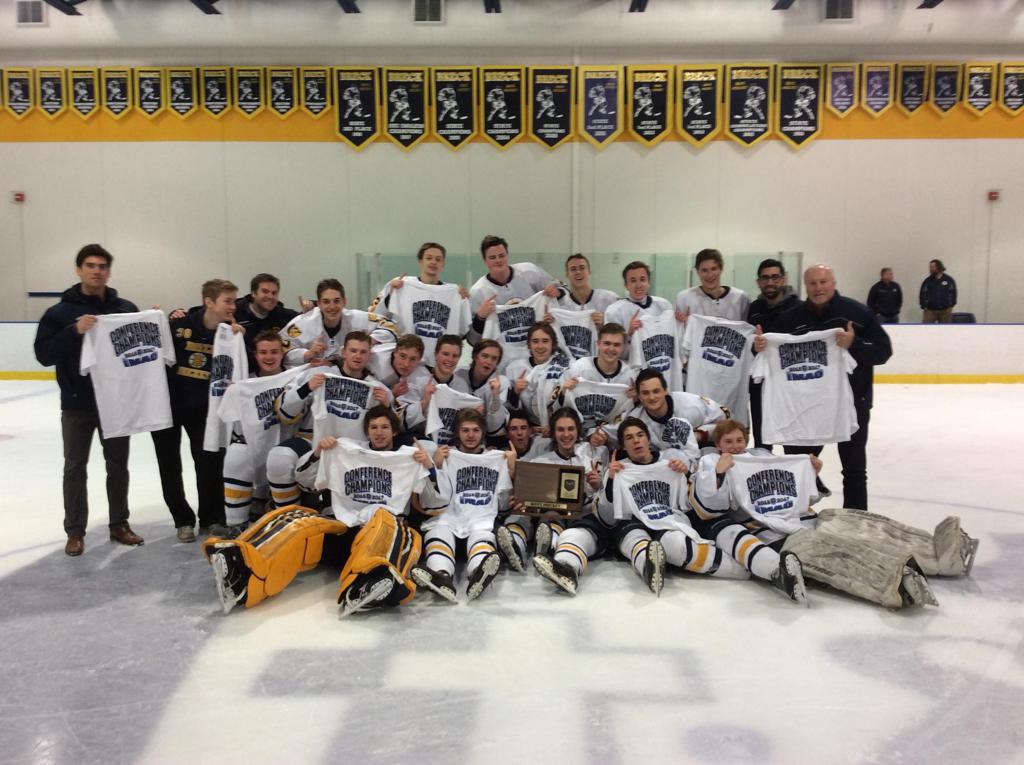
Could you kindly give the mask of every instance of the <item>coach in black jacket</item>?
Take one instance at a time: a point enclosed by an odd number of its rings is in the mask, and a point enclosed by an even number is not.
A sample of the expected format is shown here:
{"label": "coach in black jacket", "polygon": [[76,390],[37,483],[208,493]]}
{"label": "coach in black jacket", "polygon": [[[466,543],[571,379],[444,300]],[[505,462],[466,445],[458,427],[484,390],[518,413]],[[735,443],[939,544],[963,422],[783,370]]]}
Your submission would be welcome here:
{"label": "coach in black jacket", "polygon": [[[827,329],[841,329],[836,343],[849,351],[858,364],[849,376],[859,427],[849,441],[837,444],[843,473],[844,508],[867,510],[866,446],[873,390],[873,366],[884,364],[893,354],[890,339],[870,310],[864,304],[838,294],[832,267],[818,264],[807,269],[804,274],[807,299],[779,316],[774,326],[774,332],[798,334]],[[820,453],[823,447],[789,447],[787,453]]]}
{"label": "coach in black jacket", "polygon": [[103,437],[91,376],[80,375],[79,368],[84,333],[94,326],[98,315],[135,312],[139,309],[131,302],[119,297],[115,290],[106,286],[110,276],[113,257],[99,244],[91,244],[81,248],[76,257],[76,271],[81,283],[66,289],[58,303],[47,310],[38,325],[34,348],[36,359],[44,366],[56,366],[57,381],[61,392],[61,424],[64,453],[63,492],[65,516],[64,528],[68,538],[64,552],[71,556],[81,555],[84,550],[84,538],[88,521],[87,466],[93,433],[98,431],[106,465],[110,536],[112,540],[131,545],[140,545],[144,541],[129,528],[128,487],[129,436],[107,439]]}

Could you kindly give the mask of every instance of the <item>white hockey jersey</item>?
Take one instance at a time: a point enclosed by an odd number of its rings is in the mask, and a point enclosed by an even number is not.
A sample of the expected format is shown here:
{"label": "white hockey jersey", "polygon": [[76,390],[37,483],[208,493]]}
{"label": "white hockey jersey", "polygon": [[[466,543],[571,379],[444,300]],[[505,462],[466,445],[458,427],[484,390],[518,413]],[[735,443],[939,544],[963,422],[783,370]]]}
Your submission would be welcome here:
{"label": "white hockey jersey", "polygon": [[84,334],[80,362],[80,374],[91,376],[102,430],[104,438],[114,438],[169,428],[173,424],[165,365],[170,366],[175,363],[175,352],[166,316],[160,310],[147,310],[141,312],[99,315],[95,325]]}
{"label": "white hockey jersey", "polygon": [[593,289],[585,302],[578,302],[567,287],[564,295],[558,300],[558,304],[562,309],[580,311],[585,310],[589,312],[606,312],[609,307],[619,299],[618,295],[610,290],[602,289]]}
{"label": "white hockey jersey", "polygon": [[790,445],[820,445],[848,441],[858,427],[854,401],[848,376],[856,367],[856,362],[850,353],[836,344],[837,329],[806,333],[798,336],[778,333],[764,334],[767,346],[764,352],[757,355],[750,374],[757,381],[765,380],[762,390],[762,436],[766,443]]}
{"label": "white hockey jersey", "polygon": [[674,472],[668,465],[669,459],[664,454],[658,461],[645,465],[641,465],[626,461],[624,469],[614,475],[612,488],[614,516],[616,520],[636,519],[650,530],[679,530],[696,541],[701,538],[692,527],[685,513],[685,505],[688,487],[686,474]]}
{"label": "white hockey jersey", "polygon": [[687,313],[691,316],[697,315],[737,321],[745,321],[750,303],[748,295],[742,290],[734,287],[727,287],[723,295],[717,299],[710,297],[699,285],[694,287],[680,291],[677,295],[675,301],[675,309],[683,313]]}
{"label": "white hockey jersey", "polygon": [[569,358],[574,359],[595,356],[596,350],[597,328],[593,321],[592,312],[583,310],[568,310],[560,308],[550,308],[549,312],[554,319],[552,326],[559,340],[559,345]]}
{"label": "white hockey jersey", "polygon": [[690,315],[683,336],[683,351],[687,358],[686,391],[711,398],[729,408],[733,418],[748,425],[749,384],[750,370],[754,361],[752,346],[755,328],[744,321],[734,321],[699,315]]}
{"label": "white hockey jersey", "polygon": [[646,316],[658,316],[665,312],[672,313],[672,305],[664,298],[649,295],[645,305],[639,304],[626,297],[618,299],[605,310],[604,324],[617,323],[624,327],[628,332],[631,319],[639,312],[638,318],[642,319]]}
{"label": "white hockey jersey", "polygon": [[542,320],[548,309],[549,298],[542,292],[538,292],[517,302],[497,306],[494,312],[487,317],[482,335],[483,339],[495,339],[502,345],[503,353],[499,370],[503,370],[513,359],[529,356],[527,341],[529,329],[536,323]]}
{"label": "white hockey jersey", "polygon": [[213,357],[208,390],[208,408],[203,447],[205,451],[217,452],[231,443],[232,421],[222,419],[218,413],[221,402],[232,382],[246,379],[249,375],[248,368],[248,357],[243,333],[234,333],[228,324],[220,323],[215,332],[213,347]]}
{"label": "white hockey jersey", "polygon": [[630,342],[630,364],[637,369],[648,368],[656,369],[664,375],[669,391],[682,391],[683,385],[680,348],[682,329],[672,311],[669,310],[656,316],[644,316],[642,325],[633,335]]}
{"label": "white hockey jersey", "polygon": [[[421,338],[424,344],[423,363],[434,365],[434,349],[438,338],[446,334],[463,336],[469,331],[471,324],[471,313],[469,301],[461,297],[459,284],[428,285],[416,278],[406,276],[402,288],[395,290],[389,286],[384,289],[390,296],[386,309],[397,326],[399,334],[412,333]],[[377,308],[377,313],[382,313],[383,301]]]}
{"label": "white hockey jersey", "polygon": [[614,373],[607,375],[597,366],[597,356],[573,361],[564,375],[566,380],[572,378],[597,382],[631,385],[637,371],[627,363],[620,360]]}
{"label": "white hockey jersey", "polygon": [[440,446],[452,443],[455,438],[452,429],[455,417],[459,410],[465,408],[473,408],[485,404],[481,398],[455,390],[444,384],[439,384],[432,395],[428,407],[425,433],[430,437]]}
{"label": "white hockey jersey", "polygon": [[684,392],[670,392],[666,398],[667,410],[663,416],[655,417],[647,412],[643,405],[638,405],[625,413],[606,429],[612,443],[617,443],[617,432],[618,422],[628,417],[638,418],[648,426],[651,444],[660,449],[676,449],[685,453],[692,464],[699,456],[700,450],[695,433],[696,429],[704,425],[725,419],[726,413],[719,404],[706,398]]}
{"label": "white hockey jersey", "polygon": [[[378,403],[373,396],[374,387],[386,388],[371,377],[361,380],[335,374],[326,374],[325,384],[313,392],[314,443],[327,436],[360,440],[365,437],[363,430],[363,419],[367,410]],[[322,370],[315,368],[309,372],[316,373]]]}
{"label": "white hockey jersey", "polygon": [[276,401],[287,385],[304,374],[309,368],[305,365],[274,375],[240,380],[229,386],[220,403],[218,414],[224,424],[231,425],[238,421],[254,466],[264,465],[270,449],[296,434],[300,427],[301,420],[291,423],[281,423]]}
{"label": "white hockey jersey", "polygon": [[817,496],[815,473],[808,455],[764,456],[743,454],[734,456],[734,464],[726,473],[725,483],[728,485],[732,508],[742,511],[746,516],[783,535],[791,534],[804,528],[801,518],[807,514],[812,500]]}
{"label": "white hockey jersey", "polygon": [[578,412],[581,418],[585,434],[600,426],[613,420],[624,410],[633,404],[626,396],[627,386],[622,384],[595,382],[580,378],[575,387],[564,394],[564,403]]}
{"label": "white hockey jersey", "polygon": [[326,349],[317,358],[325,360],[339,357],[347,334],[353,331],[363,331],[368,333],[375,342],[387,342],[396,340],[393,323],[373,317],[368,312],[352,309],[343,309],[339,329],[333,336],[329,336],[324,326],[320,308],[315,308],[308,312],[296,316],[278,333],[289,345],[286,361],[287,366],[297,366],[305,362],[304,356],[307,348],[318,339],[327,344]]}
{"label": "white hockey jersey", "polygon": [[316,480],[316,489],[331,489],[331,508],[336,518],[350,527],[361,526],[368,522],[380,507],[396,515],[402,515],[406,513],[412,494],[421,491],[430,472],[412,458],[416,448],[405,445],[394,451],[376,451],[341,439],[335,447],[321,453]]}
{"label": "white hockey jersey", "polygon": [[447,500],[447,509],[423,523],[421,528],[425,532],[439,526],[447,527],[457,537],[464,538],[474,531],[491,531],[498,511],[506,508],[512,487],[505,452],[494,450],[478,454],[468,454],[452,449],[437,474],[439,497],[429,497],[432,487],[426,486],[428,497],[424,504],[428,507],[437,507],[437,500]]}
{"label": "white hockey jersey", "polygon": [[505,370],[511,387],[514,386],[520,375],[524,375],[528,386],[519,395],[520,408],[526,411],[533,423],[546,427],[555,394],[565,376],[568,360],[563,354],[557,353],[542,364],[532,365],[529,359],[516,360]]}
{"label": "white hockey jersey", "polygon": [[488,275],[481,276],[470,288],[471,311],[474,316],[486,298],[494,296],[496,305],[504,305],[517,300],[524,300],[541,291],[556,280],[540,267],[532,263],[518,263],[510,266],[511,278],[506,284],[500,285],[491,280]]}

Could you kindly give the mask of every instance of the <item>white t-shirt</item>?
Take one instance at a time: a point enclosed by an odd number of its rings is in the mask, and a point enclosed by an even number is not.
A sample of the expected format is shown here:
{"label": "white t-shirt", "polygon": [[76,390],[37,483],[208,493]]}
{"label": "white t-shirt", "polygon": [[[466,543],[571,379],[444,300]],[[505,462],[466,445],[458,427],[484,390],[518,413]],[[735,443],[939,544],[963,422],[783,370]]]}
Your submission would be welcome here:
{"label": "white t-shirt", "polygon": [[628,385],[613,383],[594,382],[580,378],[575,387],[565,393],[564,399],[565,405],[573,408],[579,413],[584,427],[584,434],[588,433],[596,427],[612,421],[622,411],[633,404],[626,396]]}
{"label": "white t-shirt", "polygon": [[210,375],[208,394],[208,408],[203,447],[205,451],[215,452],[229,445],[231,441],[232,421],[220,419],[218,412],[221,402],[231,383],[246,379],[248,375],[248,360],[243,332],[234,333],[229,324],[222,323],[217,326],[214,337],[212,365]]}
{"label": "white t-shirt", "polygon": [[[386,388],[371,377],[361,380],[334,374],[326,374],[324,385],[313,392],[314,442],[318,442],[325,436],[358,440],[364,438],[363,419],[367,410],[377,404],[372,392],[375,387]],[[315,368],[306,373],[318,373],[320,369]]]}
{"label": "white t-shirt", "polygon": [[638,465],[627,460],[623,469],[613,477],[613,497],[614,517],[618,520],[636,519],[649,529],[658,530],[678,530],[695,540],[701,539],[686,517],[685,504],[688,489],[687,476],[683,473],[677,473],[668,466],[669,459],[663,455],[658,461],[645,465]]}
{"label": "white t-shirt", "polygon": [[456,414],[463,408],[473,408],[485,404],[481,398],[455,390],[444,384],[438,384],[429,401],[425,433],[439,445],[447,445],[454,441],[453,425]]}
{"label": "white t-shirt", "polygon": [[230,385],[222,399],[219,408],[219,416],[223,422],[229,425],[239,421],[254,466],[264,465],[268,451],[297,432],[301,420],[290,424],[281,424],[276,401],[287,385],[305,373],[309,367],[304,365],[274,375],[240,380]]}
{"label": "white t-shirt", "polygon": [[505,370],[510,386],[514,386],[520,375],[524,375],[527,386],[519,395],[520,407],[530,415],[532,422],[545,427],[548,423],[549,411],[553,402],[553,397],[565,376],[567,360],[563,354],[557,353],[542,364],[532,365],[529,359],[516,360]]}
{"label": "white t-shirt", "polygon": [[514,358],[529,357],[527,341],[529,328],[544,318],[550,299],[542,292],[538,292],[520,301],[496,306],[495,311],[487,317],[482,335],[483,339],[495,339],[502,345],[503,353],[499,371],[503,370]]}
{"label": "white t-shirt", "polygon": [[413,459],[415,447],[403,446],[393,451],[376,451],[345,440],[340,440],[334,448],[321,452],[316,481],[316,489],[331,489],[331,509],[336,518],[350,527],[361,526],[368,522],[380,507],[396,515],[405,515],[412,494],[421,490],[429,474],[428,470]]}
{"label": "white t-shirt", "polygon": [[166,372],[160,361],[169,367],[175,363],[175,352],[166,316],[160,310],[147,310],[141,312],[99,315],[95,325],[84,334],[80,363],[80,374],[91,376],[102,430],[104,438],[113,438],[166,429],[173,425]]}
{"label": "white t-shirt", "polygon": [[820,445],[847,441],[858,428],[855,406],[848,376],[856,367],[856,362],[850,353],[836,344],[837,328],[798,335],[766,333],[767,348],[757,356],[750,372],[755,381],[765,380],[762,392],[762,436],[766,443],[790,445]]}
{"label": "white t-shirt", "polygon": [[423,364],[432,365],[434,361],[434,351],[437,339],[446,334],[464,336],[471,327],[471,313],[469,301],[461,297],[458,284],[431,285],[421,282],[418,278],[406,277],[402,287],[396,290],[386,287],[390,294],[388,309],[401,334],[412,333],[421,338],[424,344]]}
{"label": "white t-shirt", "polygon": [[512,484],[508,469],[505,452],[494,450],[478,454],[468,454],[452,449],[437,474],[438,484],[449,499],[446,509],[439,515],[430,518],[422,524],[422,530],[427,531],[439,526],[446,527],[457,537],[464,538],[474,531],[492,531],[495,518],[499,510],[506,508]]}
{"label": "white t-shirt", "polygon": [[680,291],[677,295],[675,301],[675,308],[682,313],[689,312],[690,316],[698,315],[738,321],[744,321],[747,315],[750,302],[748,295],[742,290],[734,287],[726,287],[726,292],[718,299],[708,296],[700,285]]}
{"label": "white t-shirt", "polygon": [[642,325],[632,336],[630,344],[630,364],[637,369],[648,368],[656,369],[664,375],[669,391],[683,391],[683,384],[680,351],[682,327],[670,310],[655,316],[642,316]]}
{"label": "white t-shirt", "polygon": [[549,312],[554,319],[551,326],[555,331],[559,341],[559,345],[571,360],[594,356],[596,351],[597,328],[593,321],[592,312],[583,310],[568,310],[560,308],[550,308]]}
{"label": "white t-shirt", "polygon": [[809,511],[810,503],[817,495],[815,473],[808,455],[764,456],[743,454],[734,456],[734,465],[727,471],[724,483],[728,484],[732,508],[741,510],[750,518],[783,535],[791,534],[802,529],[801,518]]}
{"label": "white t-shirt", "polygon": [[729,408],[733,418],[746,425],[748,421],[749,385],[750,370],[754,361],[752,346],[755,328],[744,321],[734,321],[699,315],[690,315],[683,337],[683,354],[688,354],[686,378],[686,391],[711,398]]}

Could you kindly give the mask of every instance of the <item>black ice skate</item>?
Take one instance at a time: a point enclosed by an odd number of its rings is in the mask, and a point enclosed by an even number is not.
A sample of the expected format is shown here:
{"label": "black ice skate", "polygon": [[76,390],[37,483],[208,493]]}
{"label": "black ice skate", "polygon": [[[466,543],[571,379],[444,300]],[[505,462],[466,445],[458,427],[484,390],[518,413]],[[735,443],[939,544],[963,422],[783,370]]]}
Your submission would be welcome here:
{"label": "black ice skate", "polygon": [[651,591],[659,597],[664,584],[664,578],[666,559],[664,548],[658,540],[651,540],[648,544],[646,551],[646,560],[642,576],[645,583]]}
{"label": "black ice skate", "polygon": [[803,606],[808,606],[806,591],[800,559],[794,553],[786,551],[781,554],[779,567],[772,576],[771,581],[774,586],[795,602]]}
{"label": "black ice skate", "polygon": [[500,556],[494,552],[486,555],[481,563],[468,578],[466,595],[468,600],[472,601],[479,597],[494,579],[498,572],[500,565]]}
{"label": "black ice skate", "polygon": [[499,550],[510,567],[515,571],[521,573],[525,571],[524,561],[521,557],[518,548],[515,543],[514,534],[504,525],[499,527],[495,533],[496,542]]}
{"label": "black ice skate", "polygon": [[445,571],[435,571],[422,566],[414,566],[411,571],[411,577],[418,586],[428,589],[447,601],[453,603],[457,603],[457,596],[452,576]]}
{"label": "black ice skate", "polygon": [[555,559],[547,554],[538,554],[533,557],[533,565],[537,572],[543,577],[556,585],[570,595],[576,595],[578,586],[578,575],[572,567]]}
{"label": "black ice skate", "polygon": [[386,600],[394,588],[395,582],[390,570],[385,567],[381,567],[366,576],[366,580],[359,585],[350,587],[346,590],[341,606],[340,618],[351,614],[369,610],[384,605]]}

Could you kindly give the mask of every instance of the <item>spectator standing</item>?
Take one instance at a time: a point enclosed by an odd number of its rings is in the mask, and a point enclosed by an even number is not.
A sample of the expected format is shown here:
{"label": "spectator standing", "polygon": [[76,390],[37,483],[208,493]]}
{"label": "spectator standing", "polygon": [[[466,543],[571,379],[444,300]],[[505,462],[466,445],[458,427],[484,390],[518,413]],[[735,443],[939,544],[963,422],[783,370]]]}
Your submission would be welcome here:
{"label": "spectator standing", "polygon": [[923,311],[923,323],[927,324],[934,323],[940,324],[952,322],[952,313],[957,301],[957,290],[955,280],[945,272],[945,268],[941,260],[935,259],[929,261],[929,275],[922,283],[920,293],[920,306]]}
{"label": "spectator standing", "polygon": [[898,324],[903,301],[901,286],[893,280],[893,268],[886,267],[881,269],[880,280],[871,287],[867,300],[867,305],[874,313],[880,324]]}

